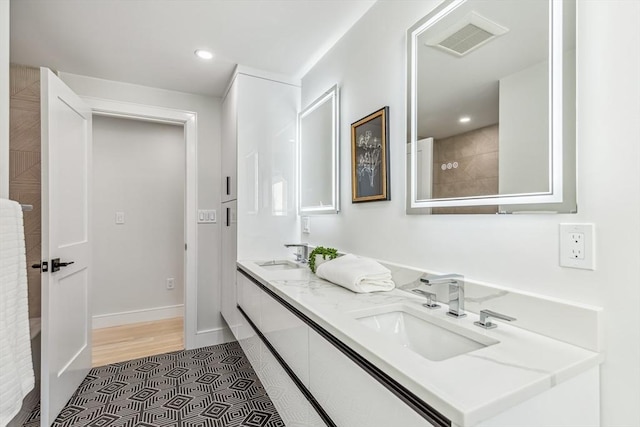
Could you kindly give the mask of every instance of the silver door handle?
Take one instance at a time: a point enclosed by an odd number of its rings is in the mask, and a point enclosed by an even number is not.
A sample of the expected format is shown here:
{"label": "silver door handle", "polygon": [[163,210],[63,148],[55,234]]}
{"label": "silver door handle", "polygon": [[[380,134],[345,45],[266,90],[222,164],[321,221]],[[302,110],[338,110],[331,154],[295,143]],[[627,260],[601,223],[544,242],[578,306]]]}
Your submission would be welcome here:
{"label": "silver door handle", "polygon": [[61,267],[65,267],[69,265],[74,264],[74,261],[66,262],[61,262],[59,257],[51,260],[51,272],[55,272],[59,271]]}

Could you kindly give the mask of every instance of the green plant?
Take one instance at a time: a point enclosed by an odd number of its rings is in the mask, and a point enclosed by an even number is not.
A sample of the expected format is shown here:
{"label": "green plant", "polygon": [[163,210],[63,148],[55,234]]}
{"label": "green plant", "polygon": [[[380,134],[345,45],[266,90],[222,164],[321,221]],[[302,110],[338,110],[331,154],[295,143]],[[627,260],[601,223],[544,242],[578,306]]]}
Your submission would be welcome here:
{"label": "green plant", "polygon": [[324,260],[330,260],[335,259],[338,255],[337,249],[333,248],[326,248],[322,246],[316,246],[310,254],[308,259],[309,267],[314,274],[316,271],[316,267],[315,263],[316,259],[316,255],[321,255]]}

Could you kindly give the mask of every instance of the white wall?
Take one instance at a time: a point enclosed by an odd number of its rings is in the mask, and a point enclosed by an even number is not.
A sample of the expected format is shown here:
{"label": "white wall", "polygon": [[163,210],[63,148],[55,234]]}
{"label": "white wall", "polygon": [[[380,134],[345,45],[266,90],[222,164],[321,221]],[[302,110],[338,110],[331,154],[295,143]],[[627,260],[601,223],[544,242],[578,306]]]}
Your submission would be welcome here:
{"label": "white wall", "polygon": [[[146,311],[184,304],[184,210],[185,184],[185,148],[184,127],[172,125],[119,118],[95,116],[93,120],[93,179],[92,183],[93,223],[93,315],[102,316],[134,311]],[[125,224],[116,224],[116,212],[124,212]],[[176,286],[172,291],[166,288],[166,278],[173,278]],[[182,310],[167,310],[174,315]]]}
{"label": "white wall", "polygon": [[0,0],[0,198],[8,198],[9,194],[9,114],[10,96],[9,92],[10,78],[9,79],[10,71],[9,65],[10,57],[10,4],[9,0]]}
{"label": "white wall", "polygon": [[[434,271],[462,273],[471,278],[540,294],[603,307],[605,311],[606,360],[602,368],[602,426],[640,426],[640,286],[640,126],[640,30],[640,1],[579,1],[578,10],[578,188],[579,212],[575,215],[461,215],[405,216],[405,30],[430,11],[438,1],[401,1],[379,1],[303,79],[302,105],[306,105],[337,82],[341,90],[341,184],[342,210],[339,215],[312,216],[310,242]],[[385,105],[390,105],[390,166],[392,202],[350,204],[350,123]],[[558,267],[558,224],[563,222],[592,222],[596,224],[596,271],[587,271]]]}
{"label": "white wall", "polygon": [[[61,79],[79,95],[189,111],[197,113],[198,193],[198,209],[216,209],[220,214],[220,130],[221,100],[216,98],[112,81],[65,73],[61,73]],[[220,314],[219,288],[220,284],[220,222],[213,224],[201,224],[197,225],[198,254],[197,258],[198,270],[198,290],[197,329],[202,338],[198,342],[206,346],[209,331],[211,340],[218,339],[220,329],[226,328]],[[187,218],[189,222],[197,219]]]}

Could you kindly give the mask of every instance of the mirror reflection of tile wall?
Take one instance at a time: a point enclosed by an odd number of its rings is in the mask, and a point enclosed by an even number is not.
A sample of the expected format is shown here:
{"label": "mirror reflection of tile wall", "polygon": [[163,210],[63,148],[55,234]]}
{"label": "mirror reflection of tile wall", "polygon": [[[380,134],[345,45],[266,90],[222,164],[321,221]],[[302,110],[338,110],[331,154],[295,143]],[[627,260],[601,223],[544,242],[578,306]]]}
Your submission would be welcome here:
{"label": "mirror reflection of tile wall", "polygon": [[23,212],[26,243],[26,251],[28,286],[29,318],[40,317],[41,307],[41,283],[40,270],[29,268],[33,264],[39,263],[41,255],[41,172],[40,163],[41,140],[40,129],[40,69],[12,64],[10,70],[10,165],[9,198],[20,203],[33,205],[33,211]]}
{"label": "mirror reflection of tile wall", "polygon": [[[434,140],[433,149],[434,154],[433,175],[433,198],[446,198],[498,194],[498,125],[496,124],[442,139]],[[497,213],[498,206],[471,206],[469,207],[455,207],[433,208],[432,214],[484,214]]]}

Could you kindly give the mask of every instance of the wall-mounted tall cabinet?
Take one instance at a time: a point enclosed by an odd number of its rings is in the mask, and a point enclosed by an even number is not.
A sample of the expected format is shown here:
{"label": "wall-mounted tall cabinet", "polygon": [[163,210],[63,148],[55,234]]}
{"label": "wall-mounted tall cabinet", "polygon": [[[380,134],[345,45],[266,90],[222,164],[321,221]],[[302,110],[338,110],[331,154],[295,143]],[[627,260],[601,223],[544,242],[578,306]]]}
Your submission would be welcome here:
{"label": "wall-mounted tall cabinet", "polygon": [[225,97],[222,105],[221,146],[222,159],[221,163],[222,183],[222,220],[221,245],[222,249],[221,260],[221,313],[235,336],[237,332],[233,329],[238,325],[238,315],[235,305],[236,296],[235,287],[235,265],[237,258],[237,119],[236,107],[237,103],[237,83],[235,78]]}
{"label": "wall-mounted tall cabinet", "polygon": [[222,115],[222,250],[221,295],[222,315],[231,329],[236,335],[239,315],[236,309],[235,263],[237,259],[254,259],[258,257],[281,257],[289,255],[282,244],[299,240],[295,193],[296,161],[296,126],[300,102],[300,88],[299,83],[238,66],[223,102]]}

